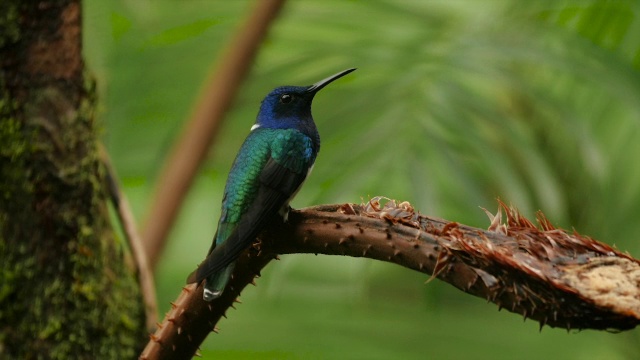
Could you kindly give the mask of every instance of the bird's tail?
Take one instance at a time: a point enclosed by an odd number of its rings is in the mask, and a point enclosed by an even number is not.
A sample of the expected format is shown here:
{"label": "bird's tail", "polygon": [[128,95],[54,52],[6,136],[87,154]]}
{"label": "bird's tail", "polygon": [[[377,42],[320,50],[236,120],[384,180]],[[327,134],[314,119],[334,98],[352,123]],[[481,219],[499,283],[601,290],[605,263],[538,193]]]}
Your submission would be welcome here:
{"label": "bird's tail", "polygon": [[231,262],[226,268],[207,277],[204,288],[203,297],[204,301],[211,301],[219,297],[222,293],[230,278],[235,266],[235,262]]}

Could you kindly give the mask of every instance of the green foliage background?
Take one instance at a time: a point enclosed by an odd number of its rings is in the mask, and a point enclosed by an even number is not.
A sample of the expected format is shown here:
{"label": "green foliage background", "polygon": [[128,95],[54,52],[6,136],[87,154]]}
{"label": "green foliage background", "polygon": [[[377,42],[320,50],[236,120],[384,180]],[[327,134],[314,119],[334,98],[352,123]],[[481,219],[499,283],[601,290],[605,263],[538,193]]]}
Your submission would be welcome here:
{"label": "green foliage background", "polygon": [[[640,3],[636,1],[418,1],[311,0],[289,2],[272,31],[186,203],[156,276],[162,311],[179,292],[185,277],[205,255],[215,228],[226,174],[235,154],[253,122],[262,97],[276,85],[309,84],[350,66],[359,70],[322,91],[314,103],[314,115],[324,143],[313,173],[294,202],[294,207],[337,202],[358,202],[376,194],[409,201],[423,213],[483,227],[488,223],[479,206],[495,210],[497,197],[515,205],[529,216],[541,208],[557,225],[572,228],[640,256],[640,118]],[[202,347],[204,357],[279,359],[350,358],[633,359],[640,358],[638,330],[621,334],[587,331],[578,333],[546,328],[539,334],[537,325],[438,282],[423,284],[428,277],[387,264],[360,259],[300,255],[287,256],[264,271],[257,287],[245,291],[240,305]],[[252,7],[254,1],[87,1],[84,6],[85,52],[89,67],[99,81],[104,138],[138,218],[142,220],[163,160],[225,45]]]}

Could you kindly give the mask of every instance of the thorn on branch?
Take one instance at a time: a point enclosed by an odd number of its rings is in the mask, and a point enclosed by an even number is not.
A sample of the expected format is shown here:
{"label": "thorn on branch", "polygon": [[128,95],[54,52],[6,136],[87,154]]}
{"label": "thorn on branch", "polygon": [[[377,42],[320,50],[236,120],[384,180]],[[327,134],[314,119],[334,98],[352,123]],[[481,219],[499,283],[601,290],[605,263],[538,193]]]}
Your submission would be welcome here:
{"label": "thorn on branch", "polygon": [[443,236],[448,236],[452,230],[458,227],[460,225],[456,222],[450,222],[446,224],[445,225],[440,232],[439,236],[440,235]]}

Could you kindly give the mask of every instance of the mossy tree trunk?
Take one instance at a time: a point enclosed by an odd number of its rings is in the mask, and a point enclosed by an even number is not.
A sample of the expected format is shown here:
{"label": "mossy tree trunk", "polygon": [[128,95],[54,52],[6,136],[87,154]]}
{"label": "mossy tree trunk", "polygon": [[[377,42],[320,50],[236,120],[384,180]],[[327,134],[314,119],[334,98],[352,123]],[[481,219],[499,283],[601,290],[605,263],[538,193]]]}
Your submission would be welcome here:
{"label": "mossy tree trunk", "polygon": [[135,357],[146,341],[143,307],[134,269],[123,244],[116,241],[109,219],[104,169],[98,158],[93,82],[86,77],[82,55],[81,5],[79,0],[26,1],[20,0],[2,0],[0,8],[0,358],[122,359]]}

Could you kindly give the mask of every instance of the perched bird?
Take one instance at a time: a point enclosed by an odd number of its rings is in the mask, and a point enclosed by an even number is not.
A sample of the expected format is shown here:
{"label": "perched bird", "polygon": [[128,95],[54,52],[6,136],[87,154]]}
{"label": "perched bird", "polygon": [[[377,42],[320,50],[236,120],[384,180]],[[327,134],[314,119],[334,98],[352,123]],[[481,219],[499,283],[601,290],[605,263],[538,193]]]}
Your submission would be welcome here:
{"label": "perched bird", "polygon": [[320,147],[320,137],[311,114],[311,104],[316,93],[330,83],[356,69],[352,68],[333,75],[310,86],[289,86],[279,87],[270,92],[263,100],[256,120],[234,161],[225,186],[221,212],[217,230],[207,257],[187,279],[187,283],[200,283],[205,280],[203,297],[205,301],[211,301],[221,295],[233,271],[237,259],[241,252],[250,245],[265,226],[271,221],[277,220],[276,216],[282,216],[285,222],[288,214],[290,200],[294,197],[312,168]]}

